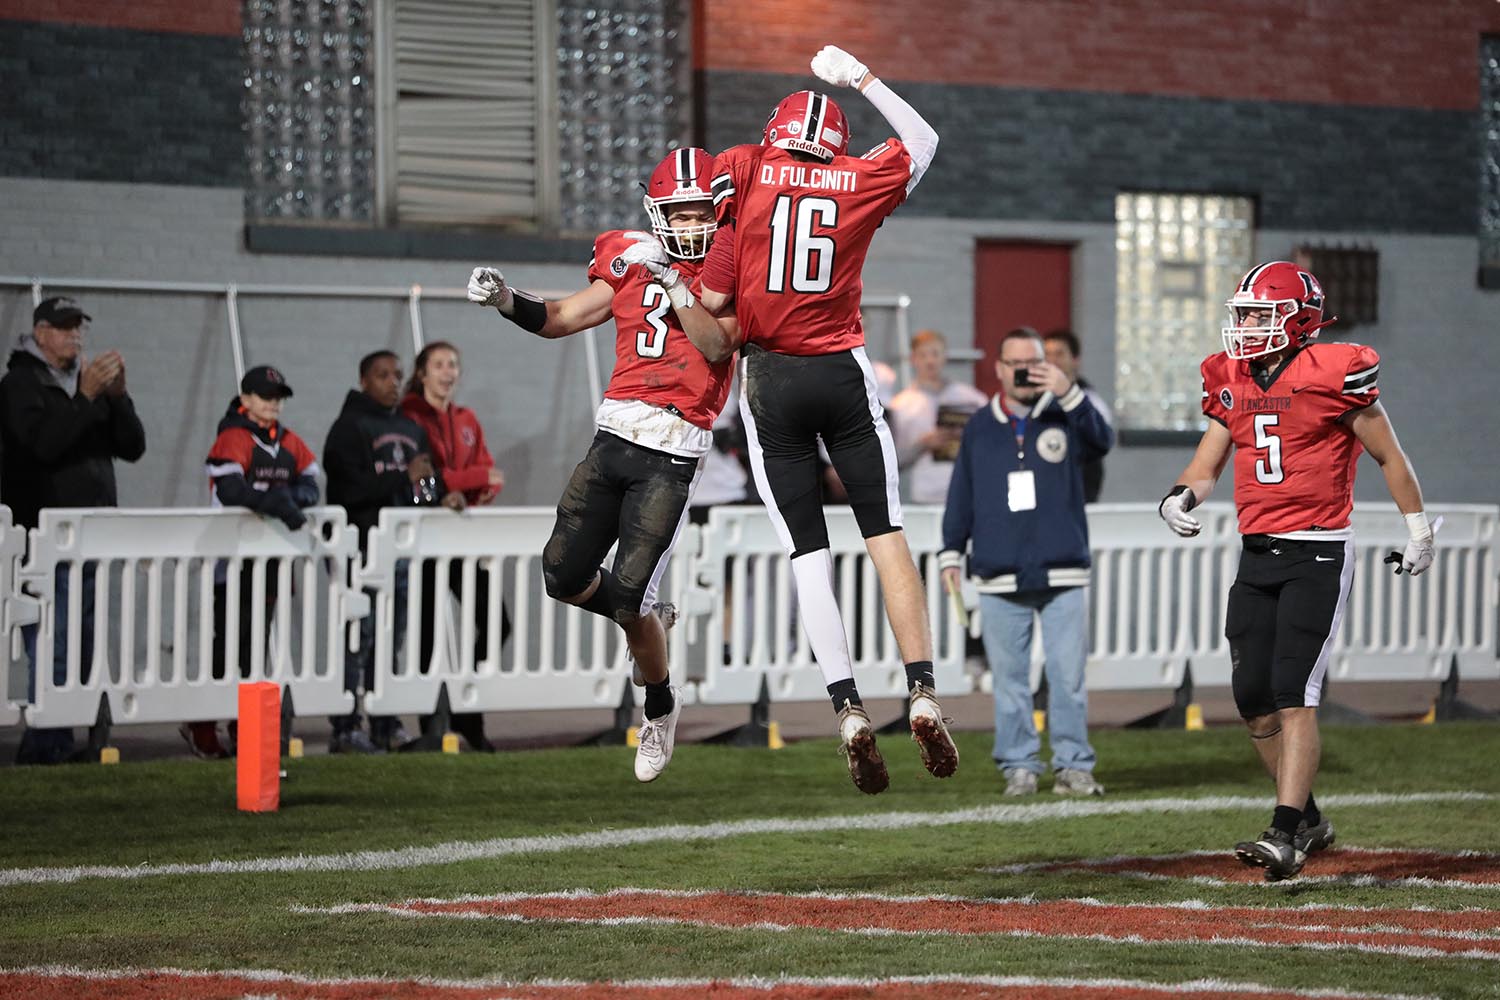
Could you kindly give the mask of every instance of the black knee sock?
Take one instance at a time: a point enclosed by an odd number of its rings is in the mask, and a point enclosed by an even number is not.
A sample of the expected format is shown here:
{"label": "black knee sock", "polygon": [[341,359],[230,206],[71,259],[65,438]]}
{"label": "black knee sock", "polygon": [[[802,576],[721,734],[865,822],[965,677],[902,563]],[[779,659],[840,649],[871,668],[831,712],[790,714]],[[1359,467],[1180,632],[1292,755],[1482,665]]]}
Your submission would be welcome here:
{"label": "black knee sock", "polygon": [[831,697],[834,708],[836,712],[842,711],[846,701],[856,707],[861,706],[862,702],[853,679],[849,678],[827,685],[827,689]]}
{"label": "black knee sock", "polygon": [[616,608],[615,587],[614,577],[609,570],[601,568],[599,572],[599,583],[593,594],[585,601],[578,605],[582,609],[614,621],[614,613]]}
{"label": "black knee sock", "polygon": [[929,659],[905,664],[905,668],[909,691],[918,684],[924,685],[927,689],[932,690],[935,686],[933,671],[933,664]]}
{"label": "black knee sock", "polygon": [[1318,825],[1322,819],[1320,811],[1315,801],[1312,793],[1310,792],[1303,810],[1303,819],[1309,827]]}
{"label": "black knee sock", "polygon": [[651,720],[662,718],[671,712],[676,704],[671,689],[669,677],[658,683],[647,683],[645,687],[644,714],[646,719]]}
{"label": "black knee sock", "polygon": [[1273,814],[1272,827],[1286,834],[1289,838],[1294,836],[1298,825],[1302,818],[1302,811],[1294,807],[1277,804]]}

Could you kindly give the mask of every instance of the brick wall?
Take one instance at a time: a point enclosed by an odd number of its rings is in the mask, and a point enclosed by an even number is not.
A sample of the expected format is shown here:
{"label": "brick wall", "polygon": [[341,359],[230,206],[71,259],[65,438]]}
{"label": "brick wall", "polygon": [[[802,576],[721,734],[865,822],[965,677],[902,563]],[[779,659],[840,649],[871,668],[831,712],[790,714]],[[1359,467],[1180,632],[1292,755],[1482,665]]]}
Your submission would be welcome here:
{"label": "brick wall", "polygon": [[229,186],[241,186],[245,177],[244,146],[239,105],[242,71],[239,35],[119,29],[86,25],[0,20],[0,163],[0,175]]}
{"label": "brick wall", "polygon": [[[1112,221],[1116,192],[1130,189],[1200,191],[1252,195],[1258,199],[1261,225],[1276,228],[1474,234],[1478,194],[1477,114],[1468,112],[1196,99],[1190,98],[893,82],[895,89],[932,123],[942,139],[936,159],[903,214],[1004,219]],[[818,84],[813,77],[711,71],[703,75],[710,149],[759,140],[767,111],[786,93]],[[890,127],[862,96],[846,90],[834,96],[850,118],[854,148],[865,149],[890,135]]]}
{"label": "brick wall", "polygon": [[853,51],[880,75],[899,80],[1035,89],[1470,110],[1476,107],[1478,34],[1500,31],[1500,4],[1485,0],[1260,0],[1250,7],[1209,0],[960,0],[928,4],[889,3],[809,4],[800,0],[699,0],[700,69],[805,75],[809,58],[826,42]]}

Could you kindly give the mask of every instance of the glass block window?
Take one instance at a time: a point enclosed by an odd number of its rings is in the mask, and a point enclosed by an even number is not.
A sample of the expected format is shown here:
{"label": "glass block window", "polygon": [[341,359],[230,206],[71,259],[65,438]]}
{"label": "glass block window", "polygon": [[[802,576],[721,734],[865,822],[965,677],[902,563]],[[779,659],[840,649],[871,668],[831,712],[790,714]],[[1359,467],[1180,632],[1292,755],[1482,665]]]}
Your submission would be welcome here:
{"label": "glass block window", "polygon": [[243,22],[244,86],[241,104],[246,131],[248,179],[245,197],[246,217],[253,220],[373,221],[375,212],[375,149],[372,71],[374,65],[371,0],[245,0]]}
{"label": "glass block window", "polygon": [[642,186],[653,166],[672,149],[690,143],[692,131],[691,0],[618,0],[608,3],[585,0],[560,0],[558,7],[558,87],[561,226],[565,230],[590,234],[610,228],[631,228],[643,225]]}
{"label": "glass block window", "polygon": [[1487,270],[1500,269],[1500,36],[1486,36],[1481,40],[1480,63],[1481,130],[1480,235],[1481,267]]}
{"label": "glass block window", "polygon": [[1190,431],[1202,429],[1200,363],[1208,353],[1222,349],[1220,331],[1226,314],[1222,304],[1252,262],[1254,205],[1248,197],[1136,192],[1116,196],[1116,354],[1117,426],[1125,430]]}

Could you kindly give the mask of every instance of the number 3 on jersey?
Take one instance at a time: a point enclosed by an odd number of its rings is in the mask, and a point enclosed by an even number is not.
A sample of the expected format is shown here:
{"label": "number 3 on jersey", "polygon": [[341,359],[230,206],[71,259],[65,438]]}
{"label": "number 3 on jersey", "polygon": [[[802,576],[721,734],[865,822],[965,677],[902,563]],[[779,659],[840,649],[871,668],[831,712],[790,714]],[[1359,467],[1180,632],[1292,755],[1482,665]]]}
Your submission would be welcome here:
{"label": "number 3 on jersey", "polygon": [[[785,293],[788,256],[791,256],[791,287],[794,292],[819,293],[828,291],[831,285],[835,244],[831,236],[813,234],[814,219],[824,229],[832,228],[838,222],[838,204],[833,199],[817,196],[804,196],[796,200],[791,194],[781,194],[777,198],[770,222],[771,235],[767,290],[773,293]],[[816,270],[813,272],[814,256],[816,253]]]}
{"label": "number 3 on jersey", "polygon": [[660,358],[664,355],[669,328],[664,321],[664,317],[671,306],[664,289],[660,285],[653,283],[645,286],[642,304],[648,311],[644,319],[652,326],[651,330],[637,331],[636,350],[638,355],[645,358]]}
{"label": "number 3 on jersey", "polygon": [[1280,437],[1271,433],[1271,429],[1277,426],[1279,418],[1277,414],[1256,414],[1254,418],[1255,447],[1266,451],[1266,459],[1256,459],[1255,470],[1257,481],[1264,484],[1280,484],[1284,478],[1282,463],[1282,442]]}

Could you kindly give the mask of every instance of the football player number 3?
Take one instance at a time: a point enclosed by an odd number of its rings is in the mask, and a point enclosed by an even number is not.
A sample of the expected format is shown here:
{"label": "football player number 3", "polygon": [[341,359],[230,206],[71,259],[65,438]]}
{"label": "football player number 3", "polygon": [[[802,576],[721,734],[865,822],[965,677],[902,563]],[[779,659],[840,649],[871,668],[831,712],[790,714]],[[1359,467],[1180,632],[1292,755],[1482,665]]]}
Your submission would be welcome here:
{"label": "football player number 3", "polygon": [[1255,471],[1258,482],[1268,484],[1282,483],[1284,476],[1282,461],[1282,441],[1272,430],[1278,425],[1279,416],[1275,414],[1259,414],[1254,416],[1255,445],[1258,450],[1265,450],[1266,458],[1256,460]]}
{"label": "football player number 3", "polygon": [[669,327],[664,323],[664,317],[671,306],[664,289],[655,283],[645,286],[642,305],[648,310],[645,319],[652,329],[638,331],[636,345],[637,355],[646,358],[661,358],[664,354]]}
{"label": "football player number 3", "polygon": [[831,236],[813,234],[813,227],[831,228],[837,223],[838,205],[833,199],[817,196],[804,196],[797,200],[791,194],[782,194],[777,198],[770,222],[771,233],[767,291],[774,293],[786,292],[789,257],[791,291],[812,293],[827,292],[831,285],[835,242]]}

